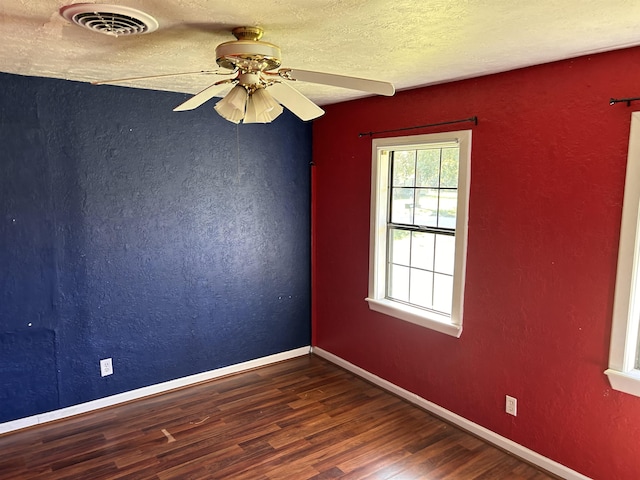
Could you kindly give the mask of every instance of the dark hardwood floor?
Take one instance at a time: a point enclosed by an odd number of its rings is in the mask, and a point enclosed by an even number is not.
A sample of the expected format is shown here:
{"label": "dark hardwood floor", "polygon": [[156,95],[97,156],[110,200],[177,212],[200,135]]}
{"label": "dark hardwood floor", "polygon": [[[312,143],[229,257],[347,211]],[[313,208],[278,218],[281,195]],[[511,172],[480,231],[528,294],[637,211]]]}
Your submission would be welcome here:
{"label": "dark hardwood floor", "polygon": [[159,479],[248,479],[252,480],[283,479],[378,479],[392,480],[427,479],[517,479],[540,480],[553,478],[418,408],[317,357],[311,355],[92,413],[0,436],[0,479]]}

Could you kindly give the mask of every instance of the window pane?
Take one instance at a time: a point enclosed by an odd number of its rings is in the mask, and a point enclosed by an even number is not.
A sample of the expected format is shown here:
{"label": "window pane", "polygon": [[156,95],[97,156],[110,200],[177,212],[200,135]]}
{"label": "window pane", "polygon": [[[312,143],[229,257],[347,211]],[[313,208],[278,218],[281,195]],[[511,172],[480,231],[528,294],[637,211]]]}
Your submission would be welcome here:
{"label": "window pane", "polygon": [[434,247],[435,235],[431,233],[413,232],[412,236],[411,251],[411,266],[427,270],[433,270],[434,266]]}
{"label": "window pane", "polygon": [[416,186],[423,187],[438,187],[440,181],[439,177],[440,167],[440,155],[441,149],[427,149],[417,151],[417,161]]}
{"label": "window pane", "polygon": [[435,271],[444,274],[453,275],[454,271],[455,251],[455,237],[447,235],[435,235]]}
{"label": "window pane", "polygon": [[416,199],[417,203],[415,213],[414,224],[422,226],[430,226],[434,227],[437,226],[438,196],[438,189],[430,189],[420,188],[416,190]]}
{"label": "window pane", "polygon": [[392,229],[390,231],[390,246],[389,250],[390,256],[389,262],[396,264],[400,264],[408,266],[410,265],[411,244],[411,232],[402,230]]}
{"label": "window pane", "polygon": [[410,269],[407,267],[391,264],[389,270],[388,288],[387,295],[392,298],[403,301],[409,301],[409,287]]}
{"label": "window pane", "polygon": [[414,189],[410,188],[393,188],[393,193],[391,209],[391,222],[401,224],[413,224],[414,197]]}
{"label": "window pane", "polygon": [[457,190],[440,190],[438,217],[438,227],[455,229],[456,225],[457,199]]}
{"label": "window pane", "polygon": [[413,187],[415,178],[415,151],[395,151],[393,154],[393,173],[392,186],[398,186]]}
{"label": "window pane", "polygon": [[457,188],[458,182],[459,148],[444,148],[442,151],[442,162],[440,178],[440,188],[446,188],[448,187]]}
{"label": "window pane", "polygon": [[433,286],[433,273],[416,269],[412,269],[411,274],[411,282],[409,302],[416,305],[427,308],[433,308],[432,296]]}
{"label": "window pane", "polygon": [[434,274],[434,278],[433,309],[449,314],[451,314],[451,310],[453,294],[453,277],[439,274]]}

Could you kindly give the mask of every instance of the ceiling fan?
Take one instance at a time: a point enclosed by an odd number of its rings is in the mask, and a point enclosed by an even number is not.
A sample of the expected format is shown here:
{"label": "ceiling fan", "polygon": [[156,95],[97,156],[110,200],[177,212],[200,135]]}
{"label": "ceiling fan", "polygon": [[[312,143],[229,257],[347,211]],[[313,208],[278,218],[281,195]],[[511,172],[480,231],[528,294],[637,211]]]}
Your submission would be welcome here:
{"label": "ceiling fan", "polygon": [[[234,123],[269,123],[282,113],[284,106],[301,119],[305,121],[315,119],[325,113],[322,109],[293,87],[291,83],[299,81],[347,88],[380,95],[391,96],[396,92],[393,83],[333,74],[290,68],[281,68],[281,51],[278,46],[261,40],[264,31],[259,27],[245,26],[232,29],[236,40],[223,43],[216,47],[216,63],[224,70],[220,72],[205,71],[184,73],[184,75],[199,73],[219,73],[230,76],[211,85],[176,107],[173,111],[185,111],[195,109],[214,97],[222,95],[225,91],[230,90],[213,108],[224,118]],[[121,79],[94,82],[94,84],[103,84],[135,79]],[[169,76],[182,74],[158,75]]]}

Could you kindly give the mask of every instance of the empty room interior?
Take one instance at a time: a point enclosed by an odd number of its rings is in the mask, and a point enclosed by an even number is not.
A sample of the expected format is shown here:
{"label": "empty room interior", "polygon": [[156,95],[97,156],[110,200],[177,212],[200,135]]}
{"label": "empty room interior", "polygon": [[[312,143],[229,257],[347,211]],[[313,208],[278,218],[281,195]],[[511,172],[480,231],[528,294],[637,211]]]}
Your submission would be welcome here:
{"label": "empty room interior", "polygon": [[622,0],[551,2],[395,1],[160,2],[135,0],[103,4],[4,1],[0,7],[0,271],[0,478],[66,478],[399,479],[546,478],[628,480],[640,478],[640,219],[640,3]]}

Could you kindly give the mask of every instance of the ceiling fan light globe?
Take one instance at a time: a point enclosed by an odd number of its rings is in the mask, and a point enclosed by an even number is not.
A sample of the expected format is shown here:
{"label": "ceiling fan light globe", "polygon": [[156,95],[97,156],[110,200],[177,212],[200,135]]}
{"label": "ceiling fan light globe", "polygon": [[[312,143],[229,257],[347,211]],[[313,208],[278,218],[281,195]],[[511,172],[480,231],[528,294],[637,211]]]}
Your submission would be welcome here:
{"label": "ceiling fan light globe", "polygon": [[242,123],[259,123],[254,100],[253,95],[248,98],[245,115]]}
{"label": "ceiling fan light globe", "polygon": [[244,111],[248,98],[248,94],[246,89],[240,85],[235,85],[231,90],[223,99],[222,102],[227,102],[236,109]]}
{"label": "ceiling fan light globe", "polygon": [[248,99],[247,104],[245,117],[243,121],[245,123],[269,123],[283,112],[283,107],[267,92],[265,88],[258,88],[251,93]]}
{"label": "ceiling fan light globe", "polygon": [[237,110],[227,111],[222,110],[224,109],[219,109],[217,105],[214,108],[218,113],[221,116],[226,120],[236,124],[240,123],[243,117],[244,113]]}
{"label": "ceiling fan light globe", "polygon": [[279,105],[273,97],[267,92],[265,88],[259,88],[250,96],[256,109],[256,113],[258,116],[270,111]]}
{"label": "ceiling fan light globe", "polygon": [[263,116],[266,120],[267,119],[264,123],[268,123],[272,121],[276,118],[281,114],[282,114],[284,110],[282,106],[278,104],[275,105],[273,109],[269,110],[270,111],[264,113]]}
{"label": "ceiling fan light globe", "polygon": [[245,115],[245,112],[248,96],[246,89],[240,85],[236,85],[226,96],[215,105],[214,109],[225,119],[234,123],[239,123]]}
{"label": "ceiling fan light globe", "polygon": [[269,123],[279,116],[283,111],[283,107],[274,101],[274,105],[270,105],[268,109],[259,112],[257,108],[259,101],[257,102],[254,95],[251,95],[248,100],[246,113],[242,123]]}

